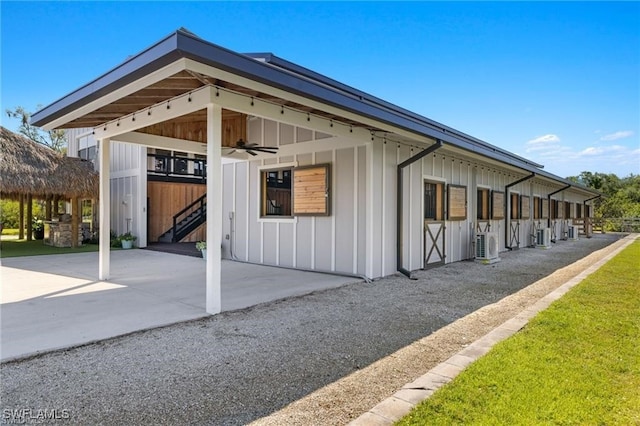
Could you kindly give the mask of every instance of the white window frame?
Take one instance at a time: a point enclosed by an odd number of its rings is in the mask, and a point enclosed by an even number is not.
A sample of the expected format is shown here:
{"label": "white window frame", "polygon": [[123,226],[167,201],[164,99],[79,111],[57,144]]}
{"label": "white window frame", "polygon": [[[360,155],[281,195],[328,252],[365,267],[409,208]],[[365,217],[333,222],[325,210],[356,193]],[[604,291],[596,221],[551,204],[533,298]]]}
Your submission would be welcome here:
{"label": "white window frame", "polygon": [[261,188],[263,172],[286,169],[290,169],[293,171],[294,168],[298,167],[298,162],[286,162],[288,163],[269,164],[271,165],[258,166],[258,178],[256,183],[256,191],[257,221],[264,223],[298,223],[298,216],[274,217],[265,217],[261,215],[262,198],[262,192]]}

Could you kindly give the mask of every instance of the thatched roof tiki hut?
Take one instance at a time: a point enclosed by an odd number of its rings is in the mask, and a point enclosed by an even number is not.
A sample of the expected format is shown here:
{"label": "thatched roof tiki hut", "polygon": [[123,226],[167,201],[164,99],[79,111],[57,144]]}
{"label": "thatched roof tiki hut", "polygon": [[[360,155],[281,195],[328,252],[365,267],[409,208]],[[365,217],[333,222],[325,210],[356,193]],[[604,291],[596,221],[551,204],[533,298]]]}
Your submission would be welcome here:
{"label": "thatched roof tiki hut", "polygon": [[[23,230],[24,226],[23,206],[26,200],[27,208],[26,224],[31,224],[32,218],[31,204],[33,199],[47,200],[46,218],[51,220],[51,201],[60,199],[72,201],[72,233],[77,234],[81,213],[79,207],[79,200],[83,198],[97,198],[99,178],[91,163],[79,159],[64,156],[19,134],[10,131],[0,125],[0,198],[20,200],[20,238],[24,238]],[[27,226],[27,239],[32,240],[32,233],[31,226]],[[77,239],[72,237],[72,245],[77,245]]]}

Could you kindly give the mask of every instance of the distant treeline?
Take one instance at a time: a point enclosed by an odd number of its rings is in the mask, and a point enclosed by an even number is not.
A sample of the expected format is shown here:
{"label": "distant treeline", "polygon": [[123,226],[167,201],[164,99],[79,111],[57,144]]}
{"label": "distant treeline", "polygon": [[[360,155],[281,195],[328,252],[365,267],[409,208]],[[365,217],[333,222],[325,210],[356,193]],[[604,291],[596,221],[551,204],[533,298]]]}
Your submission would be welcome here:
{"label": "distant treeline", "polygon": [[604,196],[595,201],[595,207],[594,216],[597,218],[636,218],[640,217],[640,175],[631,174],[626,177],[620,178],[616,175],[612,173],[608,174],[603,173],[583,171],[577,176],[571,176],[567,179],[594,189],[601,192]]}

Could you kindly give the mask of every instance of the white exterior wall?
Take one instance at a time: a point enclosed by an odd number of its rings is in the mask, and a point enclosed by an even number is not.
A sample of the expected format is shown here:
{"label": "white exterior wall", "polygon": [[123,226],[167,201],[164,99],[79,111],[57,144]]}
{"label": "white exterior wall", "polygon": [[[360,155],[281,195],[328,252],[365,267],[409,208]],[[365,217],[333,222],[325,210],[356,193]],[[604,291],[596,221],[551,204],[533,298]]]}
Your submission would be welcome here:
{"label": "white exterior wall", "polygon": [[[540,191],[532,179],[531,179],[509,188],[511,192],[516,192],[523,196],[529,196],[529,205],[528,218],[519,219],[519,233],[518,237],[519,241],[519,248],[528,247],[532,242],[531,235],[535,234],[535,230],[540,226],[542,219],[534,219],[534,196],[540,196]],[[510,211],[506,214],[511,215]]]}
{"label": "white exterior wall", "polygon": [[[396,273],[396,217],[397,165],[419,152],[406,145],[390,141],[370,140],[355,141],[264,119],[252,118],[248,123],[248,141],[266,145],[283,147],[313,141],[315,149],[292,155],[276,155],[259,160],[238,162],[225,160],[223,167],[223,257],[252,262],[297,268],[365,275],[371,279]],[[467,216],[465,220],[445,221],[445,263],[474,258],[473,243],[477,228],[477,188],[505,192],[505,186],[521,177],[493,165],[455,155],[441,149],[408,166],[404,171],[403,218],[403,266],[411,271],[424,267],[424,229],[423,182],[429,180],[449,184],[465,186],[467,191]],[[305,216],[283,219],[259,217],[260,193],[260,171],[271,166],[302,166],[326,163],[331,164],[331,214],[327,216]],[[112,141],[111,156],[111,228],[119,234],[129,230],[138,237],[137,246],[146,246],[146,147]],[[533,196],[544,198],[559,187],[532,179],[513,186],[504,194],[507,218],[510,191],[530,196],[530,219],[521,219],[519,233],[520,247],[526,247],[536,226],[533,217]],[[85,129],[69,131],[69,156],[95,142]],[[488,219],[491,232],[497,232],[500,252],[506,250],[505,234],[507,223],[505,219]],[[585,197],[567,190],[553,197],[561,201],[570,201],[575,216],[575,203],[582,203]],[[557,238],[561,238],[564,224],[559,220],[556,224]],[[540,226],[546,227],[546,219],[540,219]]]}
{"label": "white exterior wall", "polygon": [[111,186],[111,229],[120,234],[129,231],[138,238],[134,245],[146,248],[147,242],[146,187],[147,183],[146,168],[146,148],[143,146],[112,141],[111,146],[110,180]]}
{"label": "white exterior wall", "polygon": [[[476,179],[476,188],[472,188],[474,199],[478,188],[488,188],[492,191],[505,192],[505,186],[515,178],[508,178],[506,171],[490,167],[482,163],[477,162],[472,164],[474,167]],[[505,218],[501,219],[489,219],[490,232],[494,232],[498,235],[499,247],[499,251],[506,251],[505,237],[506,217],[511,213],[507,210],[505,214],[505,210],[508,199],[508,194],[504,193],[505,204],[502,208]],[[475,205],[473,211],[474,229],[477,224]]]}
{"label": "white exterior wall", "polygon": [[[319,140],[330,142],[335,148],[327,149],[318,144],[318,150],[294,155],[277,155],[254,161],[227,163],[223,167],[223,256],[228,258],[233,256],[240,260],[295,268],[369,275],[366,270],[367,230],[366,204],[367,178],[367,140],[361,143],[353,142],[273,121],[254,118],[248,123],[248,141],[271,146],[282,146]],[[260,202],[260,172],[268,167],[313,165],[327,163],[331,164],[330,194],[331,212],[330,216],[299,216],[291,218],[261,218],[259,210]],[[339,148],[343,140],[348,147]]]}
{"label": "white exterior wall", "polygon": [[[147,181],[146,174],[146,147],[114,141],[111,141],[110,167],[111,207],[111,229],[119,235],[128,231],[139,238],[135,244],[140,247],[145,247],[147,243],[146,188]],[[67,155],[78,158],[79,150],[98,145],[89,127],[79,129],[70,129],[66,131],[68,144]],[[98,162],[94,161],[95,167],[98,172]]]}
{"label": "white exterior wall", "polygon": [[[444,183],[446,192],[449,184],[465,186],[467,194],[467,211],[465,220],[445,220],[445,263],[449,263],[474,258],[474,241],[478,225],[476,205],[477,191],[480,188],[503,192],[507,184],[517,179],[499,168],[485,164],[479,161],[450,154],[443,150],[439,150],[406,167],[404,172],[403,193],[403,260],[405,269],[414,270],[424,268],[424,227],[423,184],[425,180]],[[394,162],[386,162],[385,175],[394,177],[386,185],[391,188],[384,191],[385,205],[392,207],[383,210],[388,216],[393,218],[392,228],[388,227],[393,233],[389,238],[394,243],[385,245],[385,258],[393,261],[384,269],[387,274],[395,272],[395,210],[396,165],[419,152],[402,145],[387,142],[384,152],[386,158],[394,158]],[[491,212],[490,219],[482,222],[489,222],[491,232],[495,232],[498,236],[500,252],[506,250],[505,237],[505,219],[491,219]],[[512,188],[519,192],[529,189],[526,182]],[[445,218],[448,218],[447,203],[447,194],[445,194]]]}

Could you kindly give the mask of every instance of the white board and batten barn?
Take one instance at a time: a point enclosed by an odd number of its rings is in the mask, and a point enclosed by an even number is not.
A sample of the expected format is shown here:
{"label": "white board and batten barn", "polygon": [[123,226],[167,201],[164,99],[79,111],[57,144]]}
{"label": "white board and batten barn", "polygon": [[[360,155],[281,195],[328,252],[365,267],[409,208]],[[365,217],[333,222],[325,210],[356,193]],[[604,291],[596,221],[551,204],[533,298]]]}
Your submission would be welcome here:
{"label": "white board and batten barn", "polygon": [[[548,229],[554,240],[565,238],[572,221],[591,215],[590,203],[600,194],[543,170],[541,165],[270,54],[240,54],[210,43],[181,28],[118,67],[33,115],[33,123],[47,128],[69,128],[69,153],[81,156],[103,141],[111,147],[111,159],[97,153],[102,163],[110,165],[110,226],[119,233],[129,230],[138,234],[140,247],[159,236],[147,219],[147,201],[150,191],[149,156],[158,155],[157,149],[169,150],[172,159],[185,165],[183,171],[206,180],[206,233],[208,239],[220,239],[221,252],[214,250],[207,253],[207,311],[219,310],[219,256],[263,264],[349,274],[374,278],[477,257],[476,236],[490,232],[499,252],[532,245],[532,236],[540,229]],[[109,272],[107,247],[101,246],[101,270]],[[278,147],[276,153],[250,152],[246,147]],[[106,208],[100,210],[106,221]]]}

